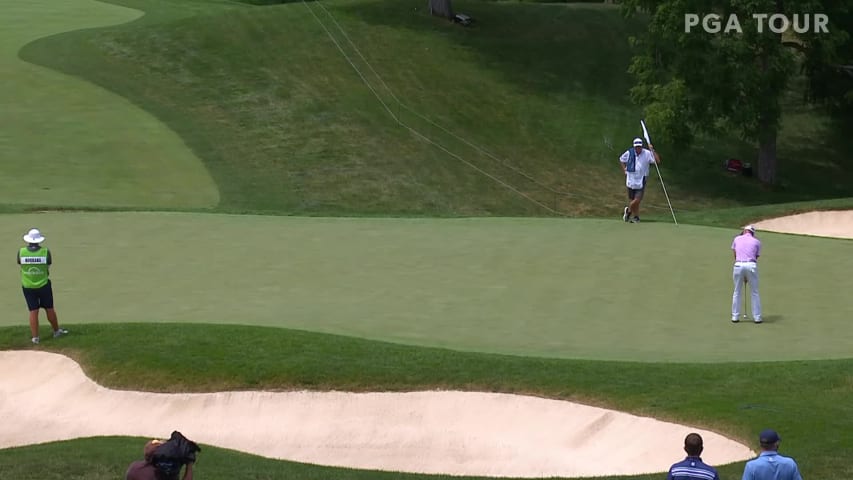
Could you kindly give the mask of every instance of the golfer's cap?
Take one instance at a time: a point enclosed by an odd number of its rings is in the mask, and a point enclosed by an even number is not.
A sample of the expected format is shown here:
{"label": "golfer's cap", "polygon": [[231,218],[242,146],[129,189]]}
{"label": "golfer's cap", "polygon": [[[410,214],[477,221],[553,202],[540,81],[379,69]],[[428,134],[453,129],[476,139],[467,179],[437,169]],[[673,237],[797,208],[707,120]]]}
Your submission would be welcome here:
{"label": "golfer's cap", "polygon": [[759,436],[759,440],[761,444],[770,445],[780,441],[781,439],[776,431],[771,429],[766,429],[761,432]]}
{"label": "golfer's cap", "polygon": [[37,228],[31,228],[27,234],[23,236],[23,240],[28,243],[33,244],[39,244],[43,242],[45,238]]}
{"label": "golfer's cap", "polygon": [[744,232],[745,231],[749,231],[754,234],[755,232],[755,226],[750,224],[743,227]]}
{"label": "golfer's cap", "polygon": [[643,145],[643,141],[641,138],[637,137],[633,140],[633,146],[638,146],[642,147]]}

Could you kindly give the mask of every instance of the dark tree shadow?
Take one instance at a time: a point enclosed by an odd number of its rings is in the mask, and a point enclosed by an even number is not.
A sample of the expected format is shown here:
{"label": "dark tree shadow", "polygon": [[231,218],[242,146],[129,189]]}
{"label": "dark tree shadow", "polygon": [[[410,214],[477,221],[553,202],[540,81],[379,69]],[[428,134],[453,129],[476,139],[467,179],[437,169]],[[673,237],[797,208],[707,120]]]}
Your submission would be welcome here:
{"label": "dark tree shadow", "polygon": [[504,78],[526,89],[543,92],[602,96],[630,107],[627,95],[632,81],[627,71],[632,57],[629,39],[643,23],[636,19],[622,19],[618,7],[601,5],[503,4],[496,2],[453,2],[454,10],[475,18],[474,26],[465,27],[429,14],[426,0],[400,0],[402,1],[364,3],[342,6],[340,10],[369,24],[408,29],[433,35],[437,32],[460,48],[475,52],[475,59],[488,69],[500,72]]}

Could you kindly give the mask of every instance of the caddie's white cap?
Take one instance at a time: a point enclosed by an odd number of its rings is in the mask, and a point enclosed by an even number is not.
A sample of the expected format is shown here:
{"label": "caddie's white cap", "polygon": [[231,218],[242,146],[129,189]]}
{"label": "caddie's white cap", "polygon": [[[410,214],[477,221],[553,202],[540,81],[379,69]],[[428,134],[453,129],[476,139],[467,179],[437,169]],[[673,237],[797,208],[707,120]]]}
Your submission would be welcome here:
{"label": "caddie's white cap", "polygon": [[641,138],[637,137],[633,140],[633,146],[638,146],[642,147],[643,145],[643,141]]}
{"label": "caddie's white cap", "polygon": [[38,229],[34,228],[29,230],[27,234],[23,236],[23,240],[28,243],[35,244],[39,244],[43,242],[45,238]]}

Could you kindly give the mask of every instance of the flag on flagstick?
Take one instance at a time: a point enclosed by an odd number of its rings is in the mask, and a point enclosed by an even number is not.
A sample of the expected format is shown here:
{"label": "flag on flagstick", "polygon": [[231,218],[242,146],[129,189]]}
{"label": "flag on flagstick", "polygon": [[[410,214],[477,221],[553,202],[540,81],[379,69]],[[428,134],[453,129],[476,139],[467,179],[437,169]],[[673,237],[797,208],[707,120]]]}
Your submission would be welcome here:
{"label": "flag on flagstick", "polygon": [[641,120],[641,125],[643,132],[644,137],[647,143],[647,144],[651,144],[647,128],[646,127],[644,120]]}

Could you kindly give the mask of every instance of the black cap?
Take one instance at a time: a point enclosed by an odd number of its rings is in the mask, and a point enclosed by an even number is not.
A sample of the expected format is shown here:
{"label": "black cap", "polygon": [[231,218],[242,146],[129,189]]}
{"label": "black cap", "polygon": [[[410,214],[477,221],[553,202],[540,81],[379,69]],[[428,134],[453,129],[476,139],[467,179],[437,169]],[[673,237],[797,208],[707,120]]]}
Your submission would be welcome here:
{"label": "black cap", "polygon": [[771,429],[766,429],[760,433],[759,439],[761,444],[770,445],[780,441],[781,439],[776,431]]}

